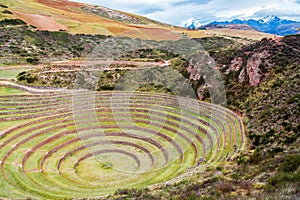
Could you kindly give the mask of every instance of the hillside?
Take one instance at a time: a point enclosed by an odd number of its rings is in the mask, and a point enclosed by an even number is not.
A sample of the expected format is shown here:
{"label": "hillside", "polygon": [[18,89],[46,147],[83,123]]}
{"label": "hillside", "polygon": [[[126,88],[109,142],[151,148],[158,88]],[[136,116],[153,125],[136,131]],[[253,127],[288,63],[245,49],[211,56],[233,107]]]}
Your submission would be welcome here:
{"label": "hillside", "polygon": [[[33,26],[38,28],[40,30],[54,31],[65,30],[71,33],[86,33],[91,34],[114,35],[136,37],[147,39],[176,39],[177,37],[172,34],[170,26],[143,17],[120,11],[113,10],[108,8],[72,2],[67,0],[60,0],[56,1],[48,0],[29,0],[19,1],[6,0],[1,1],[0,12],[0,20],[7,19],[20,19]],[[156,37],[158,33],[160,37]]]}

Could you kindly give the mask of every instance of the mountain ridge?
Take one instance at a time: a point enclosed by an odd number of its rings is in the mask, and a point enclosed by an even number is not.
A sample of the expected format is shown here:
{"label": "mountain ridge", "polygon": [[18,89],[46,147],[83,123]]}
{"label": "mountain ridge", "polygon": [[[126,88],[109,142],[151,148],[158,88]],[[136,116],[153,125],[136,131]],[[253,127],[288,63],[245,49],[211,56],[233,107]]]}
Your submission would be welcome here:
{"label": "mountain ridge", "polygon": [[[185,28],[192,29],[207,29],[216,27],[219,28],[228,27],[228,25],[246,25],[250,26],[259,31],[267,33],[280,35],[283,36],[293,34],[298,34],[299,32],[300,31],[296,29],[300,26],[300,22],[294,21],[295,20],[282,19],[274,15],[268,15],[263,18],[257,20],[253,19],[244,20],[238,19],[234,19],[231,21],[215,21],[211,22],[206,25],[199,26],[195,27],[196,22],[194,20],[193,24],[187,24],[186,23]],[[198,20],[199,24],[201,23]]]}

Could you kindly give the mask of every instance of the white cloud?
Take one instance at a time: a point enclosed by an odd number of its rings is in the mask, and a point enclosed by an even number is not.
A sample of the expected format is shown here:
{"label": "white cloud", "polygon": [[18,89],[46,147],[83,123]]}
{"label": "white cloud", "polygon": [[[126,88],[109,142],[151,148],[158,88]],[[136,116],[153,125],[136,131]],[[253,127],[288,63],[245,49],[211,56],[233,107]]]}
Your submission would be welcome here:
{"label": "white cloud", "polygon": [[257,18],[272,14],[296,20],[300,20],[300,0],[247,0],[239,1],[217,0],[153,0],[149,1],[141,0],[109,0],[111,1],[103,0],[73,0],[76,1],[100,5],[120,10],[139,14],[159,21],[177,25],[189,18],[196,17],[203,23],[207,23],[214,20],[230,20],[236,17],[243,19],[250,18]]}

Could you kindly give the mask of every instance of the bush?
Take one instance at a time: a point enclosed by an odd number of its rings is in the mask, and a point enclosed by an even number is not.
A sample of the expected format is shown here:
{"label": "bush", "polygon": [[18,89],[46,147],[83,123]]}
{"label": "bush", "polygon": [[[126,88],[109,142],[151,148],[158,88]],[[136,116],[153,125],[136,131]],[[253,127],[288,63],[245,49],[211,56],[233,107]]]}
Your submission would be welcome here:
{"label": "bush", "polygon": [[3,12],[2,10],[2,13],[7,14],[14,14],[12,12],[8,10],[4,10]]}
{"label": "bush", "polygon": [[295,154],[297,155],[289,155],[285,157],[282,164],[280,168],[280,171],[285,172],[293,172],[297,170],[299,168],[300,164],[300,154]]}
{"label": "bush", "polygon": [[249,158],[249,163],[253,164],[257,164],[261,161],[263,160],[263,156],[260,150],[256,149],[252,156]]}
{"label": "bush", "polygon": [[26,22],[23,21],[19,19],[5,19],[1,21],[0,22],[0,26],[15,25],[26,25]]}
{"label": "bush", "polygon": [[268,185],[271,186],[275,187],[278,186],[283,186],[288,183],[299,183],[300,181],[300,172],[299,169],[297,173],[291,173],[281,172],[272,177],[268,179]]}
{"label": "bush", "polygon": [[217,190],[223,193],[228,193],[232,191],[233,191],[233,187],[231,183],[227,182],[223,182],[219,183],[216,187],[216,191]]}
{"label": "bush", "polygon": [[37,65],[39,61],[39,59],[37,58],[28,58],[27,57],[26,62],[30,64]]}
{"label": "bush", "polygon": [[1,4],[0,3],[0,7],[3,8],[8,8],[8,6]]}

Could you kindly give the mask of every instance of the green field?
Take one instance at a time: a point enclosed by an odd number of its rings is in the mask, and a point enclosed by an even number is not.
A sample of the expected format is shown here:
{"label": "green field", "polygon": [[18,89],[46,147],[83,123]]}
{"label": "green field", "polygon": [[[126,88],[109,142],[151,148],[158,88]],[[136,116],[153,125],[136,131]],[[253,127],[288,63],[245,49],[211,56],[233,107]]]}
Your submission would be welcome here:
{"label": "green field", "polygon": [[191,101],[193,107],[182,105],[176,96],[155,93],[137,92],[132,96],[125,92],[101,92],[93,94],[95,98],[94,107],[89,106],[89,102],[94,102],[83,93],[70,94],[62,93],[17,95],[12,93],[8,94],[1,92],[0,101],[1,106],[0,117],[1,130],[0,149],[1,170],[0,181],[0,196],[4,198],[37,198],[52,199],[97,197],[110,194],[121,188],[141,188],[158,183],[167,181],[180,175],[193,168],[204,168],[233,157],[238,149],[244,148],[245,143],[244,128],[240,118],[234,113],[224,108],[211,104],[185,98],[184,101]]}
{"label": "green field", "polygon": [[26,93],[20,90],[11,88],[3,87],[0,86],[0,93],[1,97],[3,94],[3,96],[7,95],[11,95],[16,94],[14,95],[18,94],[22,94]]}
{"label": "green field", "polygon": [[24,71],[28,71],[28,69],[6,69],[4,70],[0,70],[0,79],[6,79],[10,80],[11,79],[15,79],[18,74]]}

